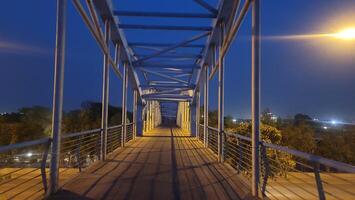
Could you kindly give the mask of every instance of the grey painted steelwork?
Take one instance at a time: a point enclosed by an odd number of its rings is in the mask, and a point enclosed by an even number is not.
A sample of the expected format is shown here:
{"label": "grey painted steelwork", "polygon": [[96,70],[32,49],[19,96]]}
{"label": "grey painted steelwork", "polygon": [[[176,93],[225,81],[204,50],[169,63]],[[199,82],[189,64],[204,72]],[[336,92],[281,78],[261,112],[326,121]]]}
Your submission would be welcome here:
{"label": "grey painted steelwork", "polygon": [[[220,55],[219,56],[219,61],[218,59],[219,64],[218,83],[218,160],[223,163],[224,158],[223,158],[224,136],[224,56]],[[224,36],[224,32],[225,26],[223,21],[221,21],[219,25],[220,26],[220,30],[219,53],[223,47]]]}
{"label": "grey painted steelwork", "polygon": [[[167,43],[155,43],[139,42],[132,42],[127,44],[132,47],[163,47],[174,46],[177,44]],[[203,48],[206,46],[202,44],[187,44],[180,47],[181,48]]]}
{"label": "grey painted steelwork", "polygon": [[208,147],[208,121],[209,103],[209,81],[208,66],[206,65],[203,71],[204,71],[204,141],[205,147]]}
{"label": "grey painted steelwork", "polygon": [[54,79],[52,119],[52,147],[51,152],[50,173],[50,177],[49,194],[56,192],[58,188],[59,174],[59,167],[60,149],[61,141],[63,102],[64,73],[65,58],[66,28],[67,0],[57,0],[57,7],[56,30],[55,58],[54,65]]}
{"label": "grey painted steelwork", "polygon": [[196,132],[195,130],[196,134],[196,138],[199,138],[199,133],[200,135],[199,131],[200,117],[200,91],[198,91],[197,94],[196,99],[197,97],[196,102],[195,110],[196,109],[195,113],[196,115],[195,126]]}
{"label": "grey painted steelwork", "polygon": [[180,13],[162,12],[146,12],[128,11],[114,11],[114,14],[117,16],[123,16],[142,17],[153,17],[172,18],[214,18],[218,15],[214,14],[206,13]]}
{"label": "grey painted steelwork", "polygon": [[[101,125],[101,130],[102,128],[101,135],[101,147],[100,156],[101,160],[106,160],[107,148],[107,136],[108,118],[108,114],[109,94],[109,54],[108,52],[104,54],[103,70],[102,89],[102,104]],[[105,24],[105,44],[108,48],[109,51],[110,31],[110,21],[106,19]]]}
{"label": "grey painted steelwork", "polygon": [[137,135],[137,114],[138,104],[137,106],[138,102],[138,93],[136,89],[134,90],[133,91],[133,125],[134,123],[133,132],[133,139],[135,139]]}
{"label": "grey painted steelwork", "polygon": [[133,29],[152,30],[170,30],[175,31],[173,30],[190,31],[208,31],[212,30],[212,28],[207,26],[181,26],[163,25],[152,25],[134,24],[121,24],[118,26],[122,29]]}
{"label": "grey painted steelwork", "polygon": [[251,111],[252,117],[252,187],[252,196],[259,196],[260,186],[260,153],[259,149],[260,135],[260,64],[261,66],[260,59],[261,54],[260,47],[260,42],[261,38],[260,29],[260,0],[254,0],[252,6],[252,63],[252,78],[251,76],[252,81],[251,85],[252,85],[251,91],[252,97],[251,107],[252,107]]}
{"label": "grey painted steelwork", "polygon": [[122,93],[122,129],[121,142],[122,140],[121,146],[124,147],[125,145],[126,140],[127,126],[126,127],[127,121],[127,97],[128,79],[128,70],[127,63],[124,63],[123,68],[123,76]]}

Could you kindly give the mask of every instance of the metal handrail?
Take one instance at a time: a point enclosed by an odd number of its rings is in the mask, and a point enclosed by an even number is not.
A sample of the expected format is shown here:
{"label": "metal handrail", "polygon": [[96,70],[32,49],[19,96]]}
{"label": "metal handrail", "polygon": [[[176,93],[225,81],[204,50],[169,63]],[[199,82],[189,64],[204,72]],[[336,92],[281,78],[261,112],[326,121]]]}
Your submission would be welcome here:
{"label": "metal handrail", "polygon": [[[319,156],[300,151],[299,150],[291,149],[285,146],[276,145],[274,144],[261,141],[260,144],[266,147],[285,152],[298,157],[305,159],[309,161],[314,162],[328,166],[345,172],[351,173],[355,173],[355,166],[345,163],[329,159]],[[233,136],[237,138],[251,142],[251,138],[246,136],[241,135],[236,133],[224,132],[229,136]]]}
{"label": "metal handrail", "polygon": [[112,126],[107,128],[107,130],[113,130],[111,129],[121,128],[123,126],[121,124],[119,125]]}
{"label": "metal handrail", "polygon": [[11,151],[17,149],[24,148],[32,146],[41,145],[47,144],[51,142],[51,138],[47,137],[46,138],[42,138],[37,140],[28,141],[19,143],[12,144],[5,146],[0,146],[0,153],[6,152],[7,151]]}
{"label": "metal handrail", "polygon": [[276,145],[274,144],[263,142],[260,143],[265,146],[273,149],[285,152],[298,157],[303,158],[309,161],[314,162],[328,166],[345,172],[351,173],[355,173],[355,166],[341,162],[329,159],[319,156],[311,154],[296,150],[288,148],[288,147]]}
{"label": "metal handrail", "polygon": [[85,131],[72,133],[66,134],[65,134],[61,137],[64,139],[72,137],[84,135],[96,133],[101,131],[104,130],[100,128],[98,129],[89,130]]}
{"label": "metal handrail", "polygon": [[208,129],[213,130],[218,132],[219,130],[217,128],[209,126],[207,126]]}

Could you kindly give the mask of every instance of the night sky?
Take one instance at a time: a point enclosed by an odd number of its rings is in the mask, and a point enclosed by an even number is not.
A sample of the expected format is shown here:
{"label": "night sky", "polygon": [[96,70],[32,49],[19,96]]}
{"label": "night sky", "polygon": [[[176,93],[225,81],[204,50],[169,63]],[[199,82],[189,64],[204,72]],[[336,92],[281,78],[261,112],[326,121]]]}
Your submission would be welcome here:
{"label": "night sky", "polygon": [[[300,113],[306,113],[313,117],[326,120],[335,119],[355,122],[355,41],[348,41],[330,38],[318,38],[296,39],[287,36],[313,34],[333,33],[348,27],[355,27],[355,1],[347,0],[262,0],[262,109],[269,108],[277,115],[285,117]],[[14,0],[2,2],[0,9],[0,89],[1,93],[0,104],[0,112],[16,111],[19,107],[36,105],[51,106],[53,74],[56,5],[54,0],[40,0],[32,1]],[[66,61],[65,72],[64,106],[66,110],[79,107],[81,102],[86,100],[101,101],[102,69],[103,57],[97,45],[69,0]],[[249,12],[226,58],[225,77],[225,112],[238,118],[250,118],[250,94],[251,28],[251,12]],[[121,10],[189,12],[207,12],[190,0],[167,1],[161,0],[144,1],[138,0],[113,0],[116,8]],[[172,30],[167,36],[153,31],[125,31],[128,41],[178,42],[198,33],[180,33]],[[179,19],[166,21],[159,19],[130,19],[122,16],[121,23],[153,23],[181,25],[186,24],[210,25],[210,21],[205,19],[196,21]],[[111,71],[110,94],[110,105],[121,105],[121,80]],[[216,75],[210,84],[210,109],[215,109],[217,104]],[[131,109],[132,92],[129,92],[129,108]],[[216,6],[218,1],[212,0],[210,3]]]}

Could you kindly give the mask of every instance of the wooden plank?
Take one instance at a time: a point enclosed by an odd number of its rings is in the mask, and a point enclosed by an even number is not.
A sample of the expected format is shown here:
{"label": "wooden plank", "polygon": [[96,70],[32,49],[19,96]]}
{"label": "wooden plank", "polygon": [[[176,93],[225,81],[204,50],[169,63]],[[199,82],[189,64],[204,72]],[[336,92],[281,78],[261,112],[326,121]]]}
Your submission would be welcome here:
{"label": "wooden plank", "polygon": [[51,198],[56,199],[73,198],[92,199],[240,199],[240,197],[245,197],[245,191],[239,188],[242,184],[233,170],[226,165],[216,162],[216,158],[210,150],[203,147],[203,145],[200,141],[177,128],[160,127],[153,130],[142,137],[138,137],[136,140],[129,143],[126,148],[114,151],[105,162],[98,163],[93,166],[63,186],[65,187]]}

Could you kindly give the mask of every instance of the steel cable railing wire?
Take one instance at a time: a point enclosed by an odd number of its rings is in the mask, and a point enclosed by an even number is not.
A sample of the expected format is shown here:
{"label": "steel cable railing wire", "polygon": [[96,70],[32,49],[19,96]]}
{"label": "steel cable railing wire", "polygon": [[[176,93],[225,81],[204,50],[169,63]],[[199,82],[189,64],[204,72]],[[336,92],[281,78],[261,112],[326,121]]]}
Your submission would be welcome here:
{"label": "steel cable railing wire", "polygon": [[132,123],[130,123],[126,125],[126,132],[127,130],[126,135],[126,142],[127,142],[133,139],[133,128],[134,124]]}
{"label": "steel cable railing wire", "polygon": [[[44,198],[45,192],[47,188],[49,169],[50,152],[51,138],[44,138],[37,140],[3,146],[0,147],[0,197],[7,199],[26,199],[30,197],[36,199]],[[101,144],[101,135],[102,129],[95,129],[93,130],[84,131],[73,133],[63,134],[61,142],[61,148],[59,164],[60,181],[60,185],[99,159]],[[122,125],[114,126],[108,128],[107,137],[107,154],[121,147],[121,143]],[[127,124],[127,141],[133,140],[133,133],[134,123]]]}
{"label": "steel cable railing wire", "polygon": [[218,131],[217,129],[212,127],[208,127],[208,146],[213,152],[217,154],[218,152]]}
{"label": "steel cable railing wire", "polygon": [[0,197],[6,199],[21,199],[29,196],[32,198],[42,198],[47,188],[48,171],[46,169],[46,164],[51,140],[47,137],[42,139],[19,143],[0,147]]}
{"label": "steel cable railing wire", "polygon": [[200,124],[199,127],[198,131],[199,129],[199,134],[198,132],[199,136],[199,140],[203,142],[204,142],[204,125],[202,124]]}
{"label": "steel cable railing wire", "polygon": [[107,141],[107,153],[111,153],[112,152],[119,147],[121,147],[121,145],[122,125],[117,125],[119,126],[114,126],[109,128],[108,130]]}
{"label": "steel cable railing wire", "polygon": [[[270,199],[355,199],[355,192],[353,188],[355,184],[355,167],[350,165],[310,154],[291,149],[281,146],[264,142],[260,142],[261,162],[261,188],[263,195]],[[232,166],[239,173],[248,178],[251,176],[251,138],[233,133],[226,133],[226,142],[224,150],[225,162]]]}

